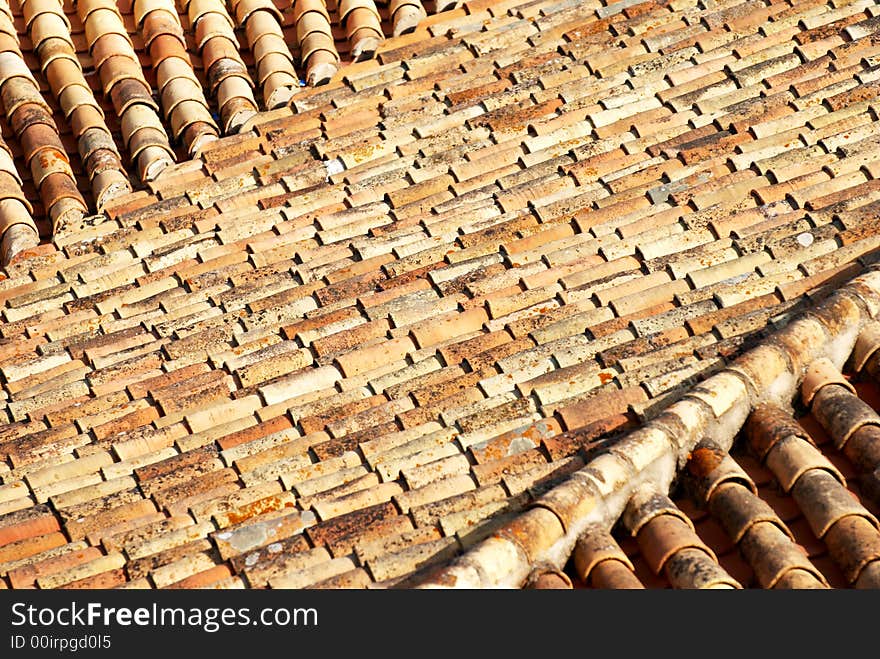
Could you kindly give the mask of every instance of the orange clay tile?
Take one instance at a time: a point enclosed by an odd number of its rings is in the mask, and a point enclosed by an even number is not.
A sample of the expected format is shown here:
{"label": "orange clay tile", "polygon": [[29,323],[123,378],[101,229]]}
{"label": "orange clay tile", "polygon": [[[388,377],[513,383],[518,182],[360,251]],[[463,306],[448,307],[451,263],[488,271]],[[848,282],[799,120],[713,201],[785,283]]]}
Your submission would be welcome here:
{"label": "orange clay tile", "polygon": [[[846,506],[854,494],[876,509],[874,419],[855,399],[874,409],[872,359],[855,375],[846,352],[880,307],[876,265],[877,96],[873,10],[821,1],[716,7],[615,3],[586,7],[565,2],[373,3],[299,0],[288,14],[266,1],[81,3],[73,10],[30,2],[0,15],[5,80],[0,88],[11,129],[0,144],[0,227],[12,227],[0,278],[0,397],[6,408],[0,435],[0,578],[4,587],[101,588],[373,587],[573,585],[577,587],[769,586],[778,573],[753,548],[790,530],[816,570],[790,570],[775,585],[869,586],[878,580],[866,557],[876,538],[869,512]],[[792,398],[816,357],[827,357],[854,391],[829,434],[805,407],[796,421],[818,443],[797,483],[785,451],[762,463],[747,454],[737,431],[754,402]],[[739,545],[723,531],[729,513],[749,520],[756,500],[710,509],[695,503],[679,469],[707,433],[758,483],[757,497],[779,517]],[[627,538],[627,500],[647,476],[666,492],[652,531]],[[577,574],[588,536],[567,556],[555,551],[565,533],[597,515],[609,534],[587,527],[613,551],[586,574]],[[864,419],[838,455],[831,439]],[[19,228],[44,245],[21,250]],[[831,492],[822,477],[851,476]]]}

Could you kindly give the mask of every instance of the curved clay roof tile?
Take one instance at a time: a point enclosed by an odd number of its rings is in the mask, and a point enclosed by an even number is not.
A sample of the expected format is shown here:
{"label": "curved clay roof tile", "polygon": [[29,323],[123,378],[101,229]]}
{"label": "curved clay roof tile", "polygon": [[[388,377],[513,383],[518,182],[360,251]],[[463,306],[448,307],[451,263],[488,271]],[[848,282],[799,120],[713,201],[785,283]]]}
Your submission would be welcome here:
{"label": "curved clay roof tile", "polygon": [[131,185],[128,179],[121,170],[121,165],[114,165],[106,169],[100,169],[94,175],[92,179],[92,188],[94,192],[96,209],[100,212],[107,203],[116,198],[125,195],[132,191]]}
{"label": "curved clay roof tile", "polygon": [[57,59],[68,59],[75,62],[80,65],[75,49],[68,39],[54,37],[43,41],[37,53],[40,59],[42,72],[45,71],[49,64]]}
{"label": "curved clay roof tile", "polygon": [[195,40],[196,46],[200,51],[207,41],[214,38],[224,38],[229,40],[235,45],[237,54],[240,47],[232,25],[228,16],[217,13],[212,11],[199,17],[195,25]]}
{"label": "curved clay roof tile", "polygon": [[[52,175],[62,177],[57,180],[64,187],[58,188],[49,188],[45,182],[43,186],[52,191],[46,193],[47,197],[56,199],[49,207],[48,212],[52,225],[52,233],[58,233],[66,226],[77,226],[81,221],[84,215],[88,210],[73,182],[69,178],[58,175]],[[51,175],[46,181],[52,181]]]}
{"label": "curved clay roof tile", "polygon": [[815,395],[823,387],[829,384],[838,384],[855,393],[855,389],[832,362],[826,358],[820,358],[808,364],[800,387],[801,397],[805,405],[810,406]]}
{"label": "curved clay roof tile", "polygon": [[258,66],[258,73],[257,80],[258,84],[262,85],[268,76],[278,72],[292,73],[293,69],[289,58],[282,53],[271,52],[264,55],[260,60],[260,66]]}
{"label": "curved clay roof tile", "polygon": [[255,15],[258,11],[265,11],[279,24],[284,24],[284,17],[273,2],[270,0],[238,0],[233,3],[233,13],[239,26],[245,26]]}
{"label": "curved clay roof tile", "polygon": [[11,15],[0,7],[0,32],[6,33],[15,38],[18,36],[18,31],[14,23],[14,21]]}
{"label": "curved clay roof tile", "polygon": [[73,41],[70,35],[70,24],[56,14],[41,14],[35,18],[30,27],[30,34],[32,43],[34,49],[38,49],[44,41],[53,38],[59,38],[65,40],[73,47]]}
{"label": "curved clay roof tile", "polygon": [[738,483],[734,482],[728,482],[715,490],[712,497],[708,502],[708,507],[711,513],[719,522],[734,543],[739,543],[743,538],[755,525],[765,523],[776,525],[783,534],[793,542],[794,538],[791,532],[773,509],[754,492]]}
{"label": "curved clay roof tile", "polygon": [[381,30],[381,23],[376,14],[364,7],[356,7],[347,15],[346,26],[347,37],[351,46],[351,56],[356,61],[371,57],[378,47],[384,40],[384,36]]}
{"label": "curved clay roof tile", "polygon": [[0,171],[0,200],[12,199],[17,200],[24,205],[28,213],[33,213],[33,208],[22,190],[21,185],[17,177],[5,171]]}
{"label": "curved clay roof tile", "polygon": [[575,573],[584,583],[588,583],[591,574],[596,567],[604,562],[617,562],[631,572],[634,568],[630,560],[610,533],[599,528],[589,527],[579,537],[576,543],[572,554],[574,563]]}
{"label": "curved clay roof tile", "polygon": [[124,112],[127,107],[134,103],[143,103],[151,106],[158,111],[158,107],[155,102],[149,88],[144,81],[139,79],[128,78],[121,80],[114,85],[110,91],[110,95],[113,106],[117,114]]}
{"label": "curved clay roof tile", "polygon": [[713,494],[718,487],[731,481],[736,482],[757,493],[757,489],[753,481],[731,456],[719,446],[710,440],[703,439],[691,452],[691,456],[685,468],[685,472],[689,486],[702,505],[711,500]]}
{"label": "curved clay roof tile", "polygon": [[160,91],[161,104],[166,117],[170,116],[174,109],[181,103],[192,100],[198,102],[207,108],[208,106],[201,93],[201,87],[196,80],[188,76],[179,76],[168,80],[161,86]]}
{"label": "curved clay roof tile", "polygon": [[309,54],[306,60],[306,76],[307,83],[311,86],[315,86],[327,83],[337,73],[340,58],[334,47],[331,51],[326,45],[319,44],[319,47],[314,47],[314,44],[310,44],[310,49]]}
{"label": "curved clay roof tile", "polygon": [[702,550],[698,548],[686,547],[670,557],[664,567],[664,572],[671,585],[675,588],[690,589],[741,589],[742,585],[723,568],[717,561],[713,560]]}
{"label": "curved clay roof tile", "polygon": [[640,590],[646,588],[631,569],[619,561],[613,560],[607,560],[598,564],[591,572],[591,580],[590,585],[595,588],[602,589],[613,589]]}
{"label": "curved clay roof tile", "polygon": [[18,39],[6,33],[0,32],[0,53],[7,52],[19,53],[20,51]]}
{"label": "curved clay roof tile", "polygon": [[184,129],[183,136],[183,142],[189,145],[189,150],[193,157],[197,157],[206,146],[219,139],[216,125],[213,122],[210,124],[203,123],[199,124],[193,124]]}
{"label": "curved clay roof tile", "polygon": [[52,119],[47,117],[47,122],[33,123],[25,127],[22,133],[19,137],[25,162],[29,163],[31,159],[42,149],[49,148],[56,150],[66,159],[65,150],[54,124],[49,122]]}
{"label": "curved clay roof tile", "polygon": [[231,88],[237,89],[242,85],[246,85],[251,89],[253,86],[253,82],[247,74],[246,67],[241,62],[227,58],[222,58],[213,62],[207,74],[207,80],[209,87],[215,96],[220,94],[220,88],[228,79],[234,79],[237,81],[231,83]]}
{"label": "curved clay roof tile", "polygon": [[[106,171],[115,171],[121,174],[124,170],[121,163],[121,159],[115,145],[111,148],[109,146],[102,148],[95,148],[95,144],[99,140],[96,140],[88,145],[91,149],[87,157],[83,159],[83,165],[94,189],[97,189],[98,184],[94,182],[97,176]],[[85,142],[85,137],[90,137],[96,133],[106,133],[98,129],[92,129],[80,142]]]}
{"label": "curved clay roof tile", "polygon": [[648,520],[635,534],[643,556],[655,574],[662,574],[669,561],[678,553],[688,549],[694,549],[704,553],[713,562],[717,561],[713,551],[698,537],[689,521],[685,522],[680,516],[662,513]]}
{"label": "curved clay roof tile", "polygon": [[24,61],[20,52],[0,52],[0,84],[4,84],[8,81],[17,78],[22,78],[30,82],[34,87],[38,87],[33,74]]}
{"label": "curved clay roof tile", "polygon": [[297,23],[303,15],[309,12],[318,12],[324,16],[328,23],[330,22],[330,14],[324,0],[294,0],[292,4],[292,13],[294,18],[294,22]]}
{"label": "curved clay roof tile", "polygon": [[175,161],[173,154],[169,154],[169,149],[163,144],[157,144],[158,140],[153,140],[155,141],[137,152],[136,162],[136,166],[139,178],[145,182],[154,180],[167,168],[173,165]]}
{"label": "curved clay roof tile", "polygon": [[263,83],[263,90],[264,102],[267,109],[276,109],[284,107],[288,104],[299,87],[299,80],[295,75],[291,75],[284,72],[273,72]]}
{"label": "curved clay roof tile", "polygon": [[374,0],[340,0],[338,7],[338,16],[343,26],[345,26],[352,12],[358,9],[362,9],[372,14],[378,22],[382,21]]}
{"label": "curved clay roof tile", "polygon": [[747,418],[743,427],[749,443],[760,461],[764,460],[766,456],[775,444],[791,436],[799,437],[807,441],[812,441],[806,431],[794,418],[791,413],[776,405],[766,403],[755,406]]}
{"label": "curved clay roof tile", "polygon": [[115,13],[121,18],[121,13],[115,0],[76,0],[74,4],[77,14],[84,23],[86,19],[93,11],[100,9],[106,9]]}
{"label": "curved clay roof tile", "polygon": [[864,369],[876,377],[876,365],[872,368],[867,368],[868,364],[877,354],[880,349],[880,322],[869,322],[864,326],[860,332],[855,345],[851,359],[854,371],[858,373]]}
{"label": "curved clay roof tile", "polygon": [[314,11],[309,11],[297,17],[296,22],[296,34],[302,50],[302,42],[313,34],[319,34],[323,35],[332,42],[332,32],[329,20],[324,14]]}
{"label": "curved clay roof tile", "polygon": [[103,64],[110,58],[118,55],[124,52],[130,42],[127,38],[115,33],[109,33],[99,36],[92,46],[91,51],[93,61],[93,65],[96,70],[100,70]]}
{"label": "curved clay roof tile", "polygon": [[263,92],[265,97],[272,95],[274,91],[279,90],[283,87],[290,87],[290,94],[294,93],[299,86],[299,81],[295,73],[291,73],[283,70],[277,70],[269,73],[261,83],[263,86]]}
{"label": "curved clay roof tile", "polygon": [[184,48],[186,47],[186,39],[184,31],[176,15],[171,14],[169,10],[158,9],[150,12],[144,19],[142,27],[142,34],[145,46],[149,49],[156,38],[162,35],[171,35],[181,42]]}
{"label": "curved clay roof tile", "polygon": [[118,150],[112,136],[104,127],[95,125],[87,128],[81,133],[78,143],[78,152],[83,162],[88,161],[95,152],[101,150],[111,151],[118,156]]}
{"label": "curved clay roof tile", "polygon": [[53,94],[57,96],[61,94],[68,86],[81,84],[83,77],[82,71],[77,60],[63,57],[52,60],[47,66],[44,72],[48,83]]}
{"label": "curved clay roof tile", "polygon": [[191,0],[187,7],[187,12],[190,22],[190,30],[197,30],[199,21],[212,14],[217,14],[225,19],[230,28],[236,27],[232,18],[227,11],[225,3],[218,0]]}
{"label": "curved clay roof tile", "polygon": [[180,79],[185,79],[196,85],[200,84],[191,66],[187,61],[175,56],[170,56],[161,60],[156,66],[156,77],[158,86],[160,90],[164,89],[175,80]]}
{"label": "curved clay roof tile", "polygon": [[45,108],[48,110],[45,101],[30,79],[21,77],[4,81],[0,87],[0,98],[7,116],[11,116],[20,106],[27,104],[35,104]]}
{"label": "curved clay roof tile", "polygon": [[872,407],[862,400],[850,390],[851,384],[845,387],[836,382],[818,390],[813,399],[812,413],[815,417],[832,438],[837,449],[845,449],[846,445],[855,432],[867,425],[880,426],[880,416]]}
{"label": "curved clay roof tile", "polygon": [[246,40],[252,49],[256,47],[262,40],[269,37],[280,38],[286,44],[283,31],[281,27],[283,22],[276,19],[271,13],[258,10],[249,15],[244,25]]}
{"label": "curved clay roof tile", "polygon": [[[137,128],[127,137],[126,146],[132,161],[136,160],[141,153],[146,149],[153,147],[163,150],[173,161],[174,153],[167,144],[167,136],[164,129],[154,126],[143,126]],[[126,112],[130,112],[139,106],[133,106]]]}
{"label": "curved clay roof tile", "polygon": [[148,15],[155,11],[160,11],[168,14],[168,20],[180,24],[179,16],[172,0],[135,0],[132,7],[136,25],[141,26]]}
{"label": "curved clay roof tile", "polygon": [[110,33],[117,34],[126,39],[131,45],[131,40],[118,13],[106,7],[97,7],[93,11],[83,18],[84,23],[86,40],[90,52],[93,45],[98,38]]}
{"label": "curved clay roof tile", "polygon": [[821,469],[826,471],[837,479],[845,488],[846,482],[843,476],[821,452],[813,445],[797,437],[789,437],[774,445],[766,457],[765,461],[766,465],[773,472],[783,491],[788,493],[803,474],[814,469]]}
{"label": "curved clay roof tile", "polygon": [[21,4],[21,11],[25,19],[25,27],[29,28],[36,17],[46,14],[53,14],[58,16],[64,20],[69,30],[71,26],[64,11],[62,4],[57,0],[24,0]]}
{"label": "curved clay roof tile", "polygon": [[172,134],[175,139],[179,139],[184,130],[189,126],[200,122],[208,124],[213,124],[213,119],[208,109],[201,103],[195,100],[185,100],[178,104],[175,108],[171,115],[170,121]]}
{"label": "curved clay roof tile", "polygon": [[6,148],[0,148],[0,171],[1,171],[11,174],[21,186],[22,181],[21,178],[16,168],[12,155],[8,152]]}
{"label": "curved clay roof tile", "polygon": [[29,164],[33,182],[39,188],[44,180],[52,174],[59,173],[72,177],[72,173],[66,154],[61,150],[51,147],[47,147],[35,152],[29,160]]}
{"label": "curved clay roof tile", "polygon": [[[10,259],[9,254],[20,254],[25,248],[36,246],[37,236],[37,228],[31,215],[33,211],[27,203],[15,198],[3,197],[0,191],[0,235],[3,239],[2,246],[7,253],[1,255],[7,264]],[[33,236],[28,232],[23,232],[23,236],[16,238],[24,244],[9,244],[8,229],[21,225],[33,231]]]}
{"label": "curved clay roof tile", "polygon": [[[259,68],[264,58],[268,55],[275,55],[284,57],[291,65],[293,61],[293,57],[282,37],[272,34],[265,34],[251,46],[255,63]],[[273,70],[283,70],[277,64]]]}
{"label": "curved clay roof tile", "polygon": [[107,58],[102,61],[101,66],[97,69],[100,77],[104,93],[108,95],[116,84],[123,80],[135,80],[142,83],[147,88],[147,84],[142,69],[138,61],[134,60],[127,54],[110,54]]}
{"label": "curved clay roof tile", "polygon": [[836,477],[824,469],[812,469],[802,474],[792,488],[792,495],[806,518],[815,536],[821,540],[834,524],[845,517],[852,515],[863,517],[876,527],[877,520],[840,482]]}
{"label": "curved clay roof tile", "polygon": [[239,96],[235,96],[224,103],[221,109],[221,116],[222,126],[224,134],[231,134],[239,131],[246,122],[257,114],[258,110],[255,101]]}
{"label": "curved clay roof tile", "polygon": [[299,89],[299,81],[296,75],[283,72],[274,72],[267,77],[263,84],[263,96],[265,104],[269,109],[274,109],[279,108],[285,105]]}
{"label": "curved clay roof tile", "polygon": [[52,117],[43,106],[33,103],[27,103],[16,108],[16,110],[9,115],[8,121],[15,134],[19,138],[25,129],[32,124],[45,124],[54,128],[54,122]]}
{"label": "curved clay roof tile", "polygon": [[308,63],[308,61],[315,53],[320,51],[332,56],[334,62],[339,62],[339,56],[336,50],[332,37],[323,32],[317,31],[312,31],[300,42],[301,56],[302,61]]}
{"label": "curved clay roof tile", "polygon": [[654,518],[660,515],[678,516],[684,524],[693,526],[691,521],[673,502],[669,497],[651,486],[647,486],[635,492],[628,502],[622,518],[626,526],[633,536],[637,535],[640,529]]}
{"label": "curved clay roof tile", "polygon": [[416,29],[418,25],[428,14],[419,0],[390,0],[389,5],[389,15],[391,16],[393,36],[398,36],[409,33]]}
{"label": "curved clay roof tile", "polygon": [[[880,535],[874,525],[859,516],[851,516],[842,519],[831,528],[825,536],[830,554],[843,573],[848,582],[853,583],[858,582],[864,570],[869,564],[880,561]],[[860,587],[866,587],[869,585],[863,582]]]}
{"label": "curved clay roof tile", "polygon": [[[183,43],[176,36],[168,34],[161,34],[151,38],[150,49],[150,54],[153,67],[157,72],[157,79],[166,60],[177,59],[178,63],[170,63],[166,65],[170,70],[185,69],[192,71],[192,66],[190,57]],[[161,88],[161,81],[159,85]]]}
{"label": "curved clay roof tile", "polygon": [[128,148],[130,141],[137,131],[146,128],[151,128],[160,132],[164,132],[163,124],[153,109],[147,106],[139,104],[135,104],[126,109],[120,119],[120,126],[122,133],[126,140],[125,148]]}
{"label": "curved clay roof tile", "polygon": [[872,424],[865,424],[852,433],[843,448],[844,453],[860,474],[860,482],[864,495],[874,498],[880,491],[869,493],[864,490],[869,489],[867,481],[877,481],[880,474],[875,471],[880,465],[880,426]]}
{"label": "curved clay roof tile", "polygon": [[[55,210],[55,215],[60,215],[62,210],[69,211],[76,207],[80,208],[83,213],[87,210],[86,206],[79,191],[70,175],[59,171],[55,171],[47,175],[40,183],[40,195],[44,204],[49,210],[51,215],[53,207],[60,206]],[[59,204],[63,200],[70,200],[70,204]]]}
{"label": "curved clay roof tile", "polygon": [[224,132],[229,132],[227,116],[228,117],[229,110],[223,111],[232,100],[241,99],[236,104],[240,110],[243,109],[241,102],[246,102],[256,111],[256,104],[250,82],[250,80],[237,75],[232,75],[223,79],[217,89],[217,103],[221,111],[221,119],[224,123]]}
{"label": "curved clay roof tile", "polygon": [[759,523],[752,527],[739,543],[739,549],[754,572],[759,584],[764,588],[791,587],[786,580],[787,574],[800,573],[797,588],[827,588],[828,584],[824,576],[813,564],[805,554],[802,548],[795,544],[777,525],[770,523]]}
{"label": "curved clay roof tile", "polygon": [[223,37],[215,37],[206,42],[202,50],[202,57],[203,67],[209,80],[209,85],[212,89],[227,75],[235,74],[247,78],[247,68],[239,56],[236,47],[230,40]]}
{"label": "curved clay roof tile", "polygon": [[68,119],[77,108],[84,106],[90,106],[97,105],[94,96],[90,89],[81,84],[73,84],[66,87],[58,93],[58,99],[64,113]]}
{"label": "curved clay roof tile", "polygon": [[559,569],[551,566],[541,566],[533,570],[527,578],[525,583],[524,588],[543,590],[550,590],[563,589],[568,590],[574,588],[570,577]]}

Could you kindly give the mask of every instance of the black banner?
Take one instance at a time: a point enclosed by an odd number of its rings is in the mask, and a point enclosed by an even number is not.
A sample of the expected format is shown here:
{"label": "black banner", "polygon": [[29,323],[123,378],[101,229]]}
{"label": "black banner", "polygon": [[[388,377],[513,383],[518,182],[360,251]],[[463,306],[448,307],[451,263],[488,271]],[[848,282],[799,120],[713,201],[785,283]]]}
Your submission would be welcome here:
{"label": "black banner", "polygon": [[789,654],[800,645],[813,652],[826,641],[843,640],[859,627],[869,631],[879,594],[852,591],[752,592],[616,591],[377,591],[244,590],[108,591],[4,591],[0,591],[0,657],[55,656],[117,657],[126,652],[157,657],[156,652],[215,652],[219,658],[247,651],[249,659],[292,654],[305,648],[323,650],[335,657],[344,652],[420,655],[449,650],[470,658],[479,650],[496,654],[506,647],[518,657],[533,647],[545,657],[553,647],[584,651],[601,648],[622,651],[627,658],[637,651],[654,653],[667,647],[678,651],[743,643],[761,653],[777,643]]}

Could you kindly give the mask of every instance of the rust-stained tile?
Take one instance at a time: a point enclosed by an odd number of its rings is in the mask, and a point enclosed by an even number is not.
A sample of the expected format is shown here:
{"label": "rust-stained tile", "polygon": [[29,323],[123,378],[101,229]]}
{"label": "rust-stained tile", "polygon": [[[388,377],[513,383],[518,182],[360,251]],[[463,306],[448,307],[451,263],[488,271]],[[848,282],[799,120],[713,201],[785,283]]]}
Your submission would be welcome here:
{"label": "rust-stained tile", "polygon": [[68,542],[65,536],[58,532],[52,532],[44,534],[21,539],[4,545],[0,550],[0,564],[4,565],[24,559],[26,559],[58,547],[65,546]]}
{"label": "rust-stained tile", "polygon": [[217,444],[223,450],[227,450],[239,445],[247,443],[293,427],[290,419],[285,416],[277,416],[262,423],[231,433],[224,435],[217,440]]}
{"label": "rust-stained tile", "polygon": [[25,540],[46,534],[56,532],[61,530],[58,520],[54,514],[45,505],[32,509],[4,515],[3,524],[0,528],[0,542],[4,546],[17,541]]}
{"label": "rust-stained tile", "polygon": [[647,397],[646,392],[638,386],[622,390],[614,390],[602,392],[572,405],[560,408],[558,411],[567,429],[573,430],[626,411],[629,405],[644,401]]}

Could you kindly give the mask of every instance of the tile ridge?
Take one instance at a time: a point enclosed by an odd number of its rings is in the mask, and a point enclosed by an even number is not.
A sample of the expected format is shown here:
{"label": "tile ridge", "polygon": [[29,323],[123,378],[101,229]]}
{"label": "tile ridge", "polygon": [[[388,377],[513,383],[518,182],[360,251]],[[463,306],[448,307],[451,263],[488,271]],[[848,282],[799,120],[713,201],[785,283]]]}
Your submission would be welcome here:
{"label": "tile ridge", "polygon": [[531,504],[528,509],[448,565],[425,576],[415,587],[424,588],[486,588],[522,586],[534,568],[546,563],[561,570],[570,555],[580,534],[591,527],[609,531],[634,493],[645,485],[666,492],[702,437],[711,436],[721,449],[727,451],[750,411],[758,403],[771,402],[790,408],[806,365],[823,356],[841,368],[853,350],[861,326],[880,315],[880,267],[867,267],[814,307],[803,312],[715,374],[693,385],[677,400],[639,428],[623,436],[604,453],[586,462],[585,466]]}

